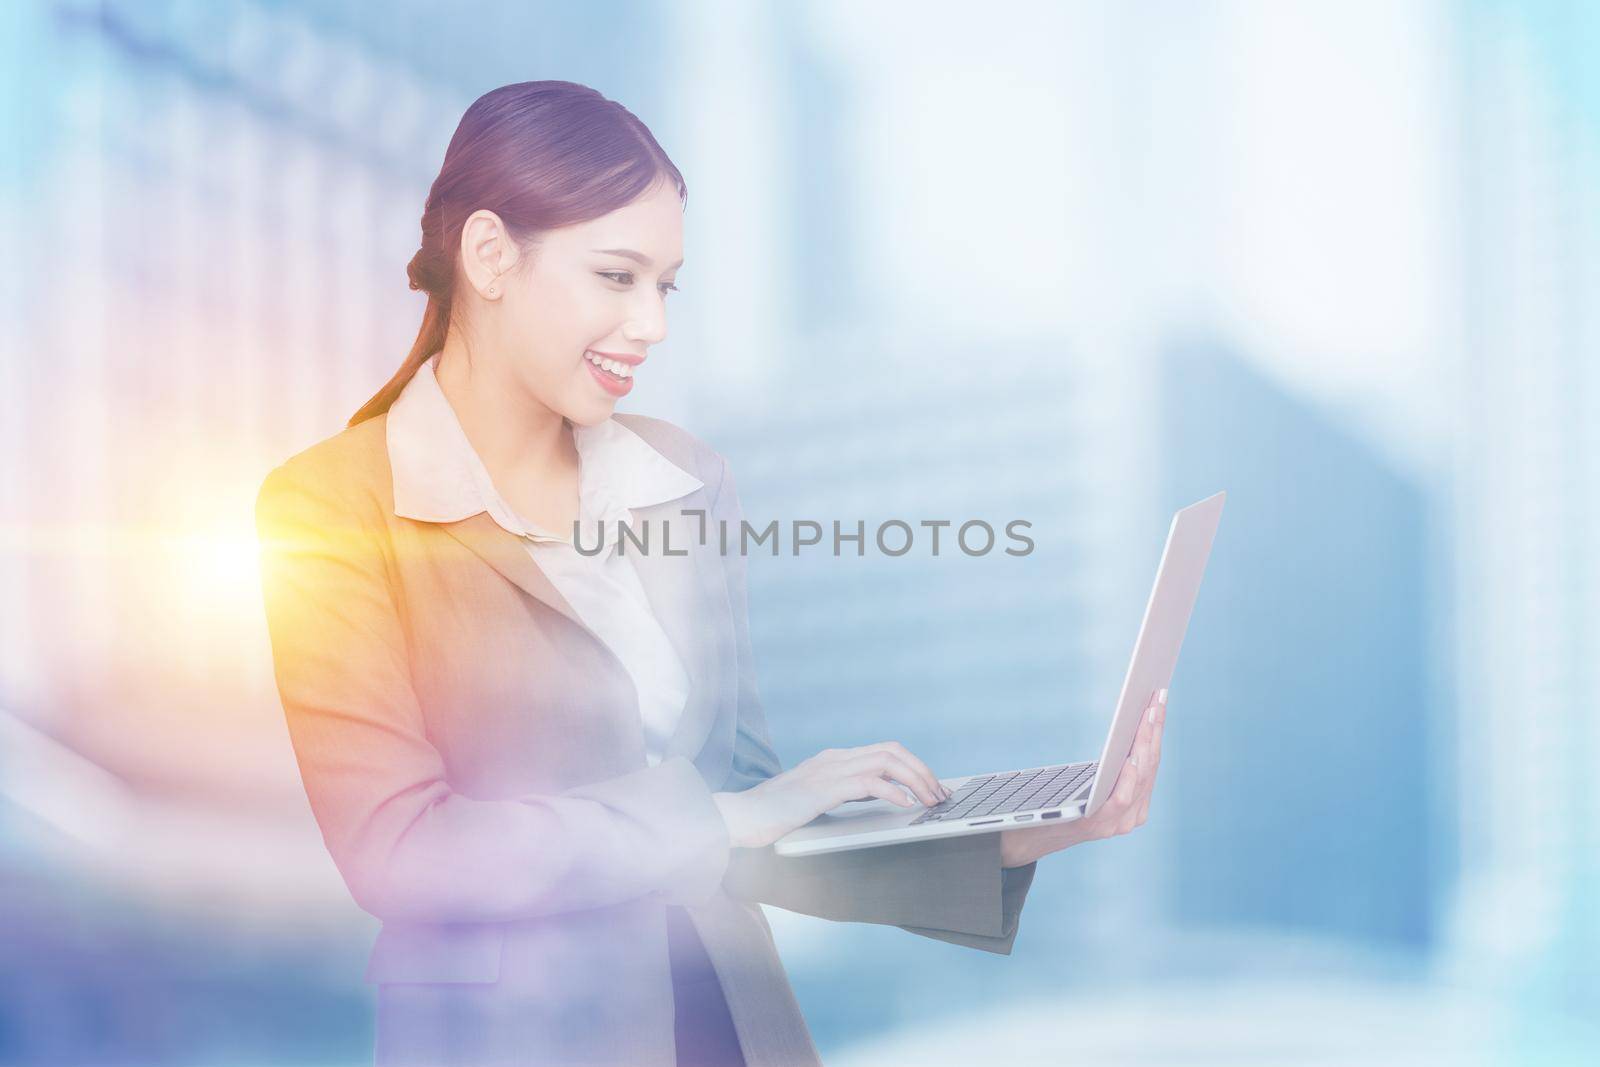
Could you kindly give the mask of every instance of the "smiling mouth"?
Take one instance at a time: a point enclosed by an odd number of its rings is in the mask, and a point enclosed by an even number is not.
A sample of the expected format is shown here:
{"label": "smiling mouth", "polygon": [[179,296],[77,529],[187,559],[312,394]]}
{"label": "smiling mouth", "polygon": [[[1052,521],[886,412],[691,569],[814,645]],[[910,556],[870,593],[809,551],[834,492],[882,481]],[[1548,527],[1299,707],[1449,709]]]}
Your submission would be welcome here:
{"label": "smiling mouth", "polygon": [[626,381],[631,379],[633,370],[631,366],[618,361],[598,356],[591,352],[585,352],[585,358],[605,372],[611,375],[619,381]]}

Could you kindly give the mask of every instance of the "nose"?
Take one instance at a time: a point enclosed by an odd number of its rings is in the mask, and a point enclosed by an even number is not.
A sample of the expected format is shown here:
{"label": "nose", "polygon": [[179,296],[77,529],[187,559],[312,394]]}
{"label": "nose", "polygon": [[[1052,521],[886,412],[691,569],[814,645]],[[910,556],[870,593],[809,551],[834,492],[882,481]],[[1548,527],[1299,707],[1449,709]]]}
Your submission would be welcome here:
{"label": "nose", "polygon": [[624,327],[624,337],[631,342],[657,344],[664,340],[667,334],[665,301],[654,291],[643,294],[631,310],[629,321]]}

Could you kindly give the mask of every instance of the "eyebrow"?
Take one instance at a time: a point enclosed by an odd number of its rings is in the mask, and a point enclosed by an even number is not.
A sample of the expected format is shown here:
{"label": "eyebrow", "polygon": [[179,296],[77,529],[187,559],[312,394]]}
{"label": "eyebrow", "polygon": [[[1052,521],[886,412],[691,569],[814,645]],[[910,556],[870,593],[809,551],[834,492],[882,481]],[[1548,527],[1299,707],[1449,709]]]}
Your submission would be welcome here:
{"label": "eyebrow", "polygon": [[[639,252],[629,249],[620,249],[596,249],[591,251],[599,253],[619,256],[630,259],[644,267],[648,267],[652,265],[650,258]],[[670,264],[668,269],[680,267],[684,260],[680,258],[677,262]]]}

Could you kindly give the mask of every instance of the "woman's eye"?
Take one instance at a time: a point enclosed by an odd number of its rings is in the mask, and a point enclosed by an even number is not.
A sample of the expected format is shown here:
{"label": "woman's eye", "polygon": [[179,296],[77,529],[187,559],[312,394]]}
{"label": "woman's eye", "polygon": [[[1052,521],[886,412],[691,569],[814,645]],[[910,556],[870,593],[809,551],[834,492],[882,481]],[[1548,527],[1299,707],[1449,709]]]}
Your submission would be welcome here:
{"label": "woman's eye", "polygon": [[[632,284],[632,275],[628,272],[597,272],[602,276],[623,285]],[[672,283],[662,283],[657,286],[664,297],[667,292],[678,292],[678,287]]]}

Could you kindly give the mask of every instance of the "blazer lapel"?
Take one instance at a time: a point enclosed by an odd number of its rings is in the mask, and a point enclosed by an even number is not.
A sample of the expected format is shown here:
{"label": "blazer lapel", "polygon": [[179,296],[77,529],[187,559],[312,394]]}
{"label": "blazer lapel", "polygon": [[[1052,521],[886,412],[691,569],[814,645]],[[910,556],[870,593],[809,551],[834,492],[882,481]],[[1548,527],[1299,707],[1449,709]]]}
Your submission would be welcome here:
{"label": "blazer lapel", "polygon": [[442,524],[445,530],[525,592],[557,611],[599,640],[534,561],[524,544],[515,536],[503,528],[486,512],[480,512],[463,520]]}
{"label": "blazer lapel", "polygon": [[[664,556],[664,545],[657,539],[667,527],[664,519],[652,515],[648,527],[637,521],[654,508],[636,510],[636,529],[651,531],[650,552],[642,553],[630,545],[624,554],[634,567],[650,606],[684,666],[689,679],[689,693],[680,719],[666,746],[664,755],[682,755],[693,761],[710,733],[716,714],[715,678],[720,667],[720,649],[706,637],[715,617],[709,611],[705,576],[695,554]],[[532,558],[525,545],[498,524],[486,511],[442,526],[451,535],[522,590],[566,617],[604,647],[609,647],[584,622]],[[673,543],[674,551],[690,548],[687,538],[683,544]]]}

